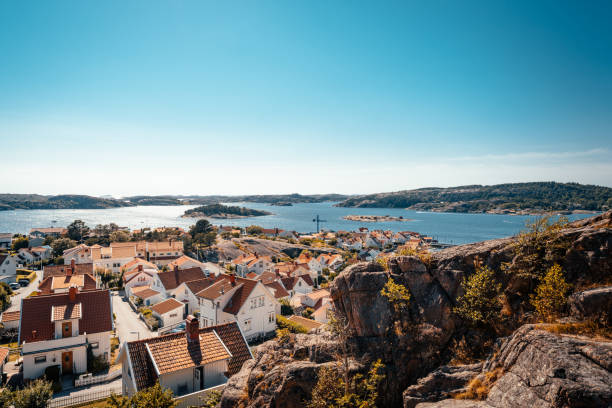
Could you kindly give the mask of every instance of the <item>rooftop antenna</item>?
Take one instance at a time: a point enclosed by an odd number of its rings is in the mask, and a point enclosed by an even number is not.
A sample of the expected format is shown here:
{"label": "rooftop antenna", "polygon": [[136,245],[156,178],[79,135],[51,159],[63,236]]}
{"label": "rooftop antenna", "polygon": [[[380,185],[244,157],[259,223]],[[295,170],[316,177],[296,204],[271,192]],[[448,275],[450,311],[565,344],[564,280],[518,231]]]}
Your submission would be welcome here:
{"label": "rooftop antenna", "polygon": [[317,235],[320,231],[320,223],[327,222],[327,220],[321,220],[318,214],[314,220],[313,218],[313,222],[316,222],[317,230]]}

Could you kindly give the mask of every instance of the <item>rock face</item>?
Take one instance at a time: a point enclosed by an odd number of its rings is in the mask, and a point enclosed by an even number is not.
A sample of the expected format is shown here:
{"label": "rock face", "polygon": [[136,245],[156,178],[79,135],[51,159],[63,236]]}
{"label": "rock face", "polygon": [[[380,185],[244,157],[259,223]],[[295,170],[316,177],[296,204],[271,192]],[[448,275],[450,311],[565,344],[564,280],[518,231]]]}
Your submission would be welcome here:
{"label": "rock face", "polygon": [[[487,399],[482,402],[470,401],[478,406],[504,408],[519,407],[555,408],[560,407],[609,407],[612,403],[612,343],[595,341],[571,336],[552,334],[533,325],[527,325],[522,327],[503,343],[498,353],[483,366],[482,374],[501,366],[504,373],[490,389]],[[440,408],[453,406],[448,399],[432,404],[416,404],[417,408],[432,407]]]}
{"label": "rock face", "polygon": [[612,286],[597,288],[576,293],[570,297],[568,303],[570,307],[570,311],[571,315],[579,319],[593,319],[598,320],[607,325],[612,325]]}
{"label": "rock face", "polygon": [[[493,387],[486,402],[448,400],[434,403],[463,387],[474,369],[442,367],[432,373],[446,358],[453,337],[466,332],[464,325],[453,316],[452,310],[458,296],[462,296],[461,281],[473,272],[476,258],[494,270],[500,271],[502,263],[514,263],[511,238],[455,247],[435,253],[426,265],[417,257],[397,257],[389,260],[387,272],[377,263],[356,264],[343,271],[329,287],[336,311],[348,321],[350,329],[349,349],[355,361],[365,369],[377,358],[385,365],[385,380],[379,389],[380,405],[385,407],[418,406],[432,403],[442,407],[481,407],[486,405],[499,407],[540,406],[545,407],[578,406],[577,397],[595,405],[603,401],[609,404],[610,378],[610,350],[606,345],[548,333],[529,326],[518,331],[504,344],[494,363],[504,367],[506,373]],[[257,347],[254,360],[245,363],[240,373],[231,378],[223,394],[221,407],[238,406],[239,401],[250,407],[302,407],[316,382],[316,374],[320,367],[334,360],[335,342],[325,331],[315,334],[297,335],[292,343],[282,344],[274,340]],[[612,274],[612,211],[608,213],[575,223],[561,233],[570,241],[569,248],[560,261],[570,283],[609,281]],[[608,289],[601,291],[587,291],[576,295],[570,305],[578,316],[590,316],[600,308],[610,308]],[[379,293],[389,278],[409,288],[411,296],[409,309],[399,312]],[[500,273],[499,279],[507,286],[508,280]],[[492,370],[492,360],[484,370]]]}
{"label": "rock face", "polygon": [[455,394],[465,391],[467,384],[482,371],[483,362],[474,364],[461,366],[443,366],[437,369],[425,377],[418,380],[417,384],[411,386],[406,389],[403,394],[403,400],[404,408],[413,408],[419,403],[431,401],[438,401],[450,397]]}
{"label": "rock face", "polygon": [[253,408],[266,407],[300,408],[304,406],[304,400],[309,399],[313,387],[316,383],[318,370],[333,360],[337,345],[327,332],[320,331],[315,334],[296,334],[289,341],[282,343],[275,340],[270,340],[255,348],[253,359],[246,362],[239,373],[231,377],[223,392],[220,407],[227,408],[240,406]]}

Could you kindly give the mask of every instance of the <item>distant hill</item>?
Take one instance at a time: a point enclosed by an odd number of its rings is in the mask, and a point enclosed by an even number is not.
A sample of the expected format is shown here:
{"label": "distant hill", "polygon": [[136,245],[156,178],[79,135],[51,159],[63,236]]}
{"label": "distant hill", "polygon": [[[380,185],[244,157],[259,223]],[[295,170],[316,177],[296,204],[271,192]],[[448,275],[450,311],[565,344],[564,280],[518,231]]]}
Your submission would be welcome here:
{"label": "distant hill", "polygon": [[250,202],[276,204],[279,203],[314,203],[330,201],[340,201],[345,200],[350,197],[346,195],[335,194],[303,195],[295,193],[296,194],[276,195],[237,195],[233,196],[223,195],[211,195],[207,196],[191,195],[134,196],[121,198],[137,205],[179,205],[184,204],[201,205],[225,202]]}
{"label": "distant hill", "polygon": [[235,206],[228,206],[220,204],[210,204],[190,209],[184,212],[184,217],[199,217],[222,218],[244,218],[249,217],[270,215],[271,213],[264,211]]}
{"label": "distant hill", "polygon": [[132,206],[133,204],[120,200],[95,197],[84,195],[64,195],[48,196],[33,194],[0,194],[0,210],[27,209],[99,209]]}
{"label": "distant hill", "polygon": [[445,188],[426,188],[352,197],[336,205],[342,207],[397,208],[404,208],[415,210],[447,212],[480,213],[484,212],[499,213],[518,213],[523,214],[553,212],[603,211],[612,208],[612,188],[590,185],[583,185],[575,183],[533,182],[527,183],[500,184],[488,186],[474,185]]}

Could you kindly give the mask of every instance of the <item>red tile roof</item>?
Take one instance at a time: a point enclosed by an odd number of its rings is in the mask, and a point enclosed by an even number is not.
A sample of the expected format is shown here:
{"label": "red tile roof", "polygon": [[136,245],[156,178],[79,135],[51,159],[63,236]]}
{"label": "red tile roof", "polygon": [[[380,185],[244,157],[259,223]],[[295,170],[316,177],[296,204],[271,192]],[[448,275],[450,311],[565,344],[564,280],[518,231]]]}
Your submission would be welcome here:
{"label": "red tile roof", "polygon": [[[166,344],[177,345],[172,349],[175,351],[179,348],[183,347],[186,349],[180,354],[186,353],[197,362],[199,357],[198,352],[202,353],[202,347],[188,347],[185,332],[181,332],[127,343],[127,349],[132,365],[134,377],[137,389],[140,390],[151,386],[155,384],[157,377],[150,355],[147,350],[147,345],[157,347],[162,347]],[[228,363],[228,373],[230,376],[236,374],[241,368],[244,362],[252,358],[249,347],[240,330],[236,322],[207,327],[199,329],[200,336],[206,333],[216,332],[219,337],[232,355]],[[184,342],[177,342],[178,339],[185,339]]]}
{"label": "red tile roof", "polygon": [[191,281],[185,282],[185,284],[193,294],[196,294],[206,288],[213,284],[215,282],[215,278],[205,278],[203,279],[199,279]]}
{"label": "red tile roof", "polygon": [[97,289],[97,284],[95,278],[89,274],[78,274],[70,277],[64,275],[52,276],[43,279],[39,285],[38,290],[43,294],[51,294],[57,289],[65,289],[69,287],[74,283],[79,289],[84,291]]}
{"label": "red tile roof", "polygon": [[[54,324],[51,320],[53,307],[70,305],[69,293],[60,294],[42,295],[22,299],[22,313],[19,344],[24,341],[28,342],[50,340],[54,338]],[[112,330],[112,322],[110,292],[106,290],[95,290],[76,293],[76,303],[81,303],[82,317],[79,322],[79,334],[87,333],[89,334],[109,331]],[[34,339],[33,331],[37,332]]]}
{"label": "red tile roof", "polygon": [[190,268],[179,270],[178,271],[174,270],[166,272],[160,272],[158,276],[165,289],[168,290],[174,289],[180,285],[181,283],[205,278],[206,277],[203,271],[198,267],[193,267],[195,268]]}
{"label": "red tile roof", "polygon": [[283,286],[278,282],[275,281],[273,282],[264,283],[264,287],[265,286],[272,292],[276,299],[284,298],[289,296],[289,294]]}
{"label": "red tile roof", "polygon": [[3,364],[6,360],[9,354],[9,349],[7,348],[0,348],[0,364]]}
{"label": "red tile roof", "polygon": [[296,285],[300,277],[306,283],[310,286],[314,286],[312,279],[309,274],[305,274],[303,275],[294,276],[292,277],[282,278],[281,281],[284,287],[288,290],[292,290],[295,285]]}
{"label": "red tile roof", "polygon": [[81,303],[77,303],[75,304],[70,304],[55,306],[52,307],[52,314],[51,321],[57,321],[75,319],[80,319],[82,316]]}
{"label": "red tile roof", "polygon": [[[43,279],[53,276],[66,276],[66,268],[70,268],[70,265],[48,265],[44,266],[43,273]],[[82,264],[76,264],[75,267],[76,271],[73,271],[73,274],[88,274],[93,275],[94,272],[92,263],[86,263]]]}
{"label": "red tile roof", "polygon": [[184,307],[184,304],[173,298],[169,298],[152,306],[151,310],[161,315],[169,312],[178,308]]}
{"label": "red tile roof", "polygon": [[259,281],[238,277],[235,278],[235,284],[231,284],[230,275],[222,274],[217,277],[217,281],[205,289],[197,293],[197,296],[212,300],[216,299],[223,294],[235,289],[235,291],[223,310],[228,313],[237,314],[258,282]]}
{"label": "red tile roof", "polygon": [[136,287],[132,288],[132,292],[133,296],[135,296],[143,300],[160,294],[161,293],[152,289],[148,286],[143,286],[141,287]]}

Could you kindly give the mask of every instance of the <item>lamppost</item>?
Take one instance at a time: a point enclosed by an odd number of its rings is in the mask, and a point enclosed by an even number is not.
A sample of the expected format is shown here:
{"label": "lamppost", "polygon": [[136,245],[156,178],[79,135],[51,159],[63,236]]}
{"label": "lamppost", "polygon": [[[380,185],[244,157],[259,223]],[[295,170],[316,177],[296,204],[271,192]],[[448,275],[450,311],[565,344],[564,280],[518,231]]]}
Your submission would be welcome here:
{"label": "lamppost", "polygon": [[137,338],[139,341],[139,337],[140,333],[139,331],[131,331],[130,334],[137,334]]}

